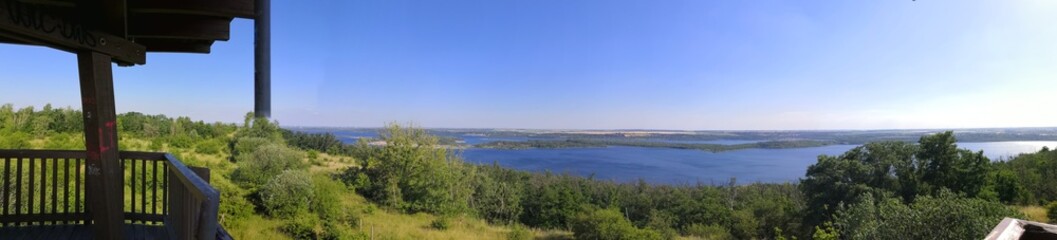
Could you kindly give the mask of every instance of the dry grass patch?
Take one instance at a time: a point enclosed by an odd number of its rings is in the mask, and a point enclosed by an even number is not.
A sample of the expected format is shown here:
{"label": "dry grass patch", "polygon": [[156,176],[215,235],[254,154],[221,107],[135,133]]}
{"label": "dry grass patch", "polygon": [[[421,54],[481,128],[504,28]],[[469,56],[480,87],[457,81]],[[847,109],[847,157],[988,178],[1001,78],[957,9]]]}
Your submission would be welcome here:
{"label": "dry grass patch", "polygon": [[1049,222],[1047,215],[1047,211],[1044,207],[1040,206],[1036,206],[1032,205],[1033,206],[1017,206],[1016,208],[1026,216],[1027,220],[1039,222]]}

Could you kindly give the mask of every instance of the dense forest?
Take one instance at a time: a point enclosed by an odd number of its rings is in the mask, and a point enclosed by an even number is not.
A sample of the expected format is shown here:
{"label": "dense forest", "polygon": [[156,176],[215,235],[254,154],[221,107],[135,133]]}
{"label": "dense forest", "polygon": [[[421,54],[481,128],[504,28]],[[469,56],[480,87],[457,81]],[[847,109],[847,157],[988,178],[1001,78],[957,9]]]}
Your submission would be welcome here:
{"label": "dense forest", "polygon": [[[1041,205],[1057,209],[1057,187],[1049,183],[1057,182],[1057,152],[1046,149],[999,162],[989,160],[981,153],[957,148],[955,136],[950,132],[927,133],[913,143],[902,141],[870,142],[838,156],[820,156],[798,183],[740,183],[735,178],[724,184],[657,185],[644,182],[614,182],[560,173],[518,171],[492,164],[479,165],[462,162],[458,150],[439,147],[445,140],[417,128],[392,124],[380,132],[381,145],[365,141],[346,145],[330,134],[313,134],[280,129],[278,123],[247,116],[243,123],[206,123],[183,117],[126,113],[118,116],[121,150],[169,151],[190,165],[210,167],[215,173],[212,183],[222,194],[220,223],[239,238],[356,239],[452,238],[457,239],[797,239],[964,239],[981,238],[1004,217],[1027,218],[1038,221],[1049,221]],[[16,109],[10,104],[0,106],[0,149],[36,148],[57,149],[83,149],[81,113],[68,108]]]}

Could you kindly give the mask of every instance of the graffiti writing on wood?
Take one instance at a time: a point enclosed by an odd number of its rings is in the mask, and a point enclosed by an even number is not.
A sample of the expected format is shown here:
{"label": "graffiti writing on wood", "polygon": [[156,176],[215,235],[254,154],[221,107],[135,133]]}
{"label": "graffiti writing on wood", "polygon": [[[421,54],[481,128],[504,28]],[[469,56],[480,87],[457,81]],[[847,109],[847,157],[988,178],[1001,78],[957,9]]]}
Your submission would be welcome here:
{"label": "graffiti writing on wood", "polygon": [[57,16],[51,15],[32,4],[23,3],[16,1],[9,0],[0,5],[0,14],[6,13],[6,20],[16,25],[32,30],[47,34],[51,34],[58,32],[61,37],[70,40],[75,41],[83,45],[94,47],[99,44],[99,39],[95,36],[82,25]]}

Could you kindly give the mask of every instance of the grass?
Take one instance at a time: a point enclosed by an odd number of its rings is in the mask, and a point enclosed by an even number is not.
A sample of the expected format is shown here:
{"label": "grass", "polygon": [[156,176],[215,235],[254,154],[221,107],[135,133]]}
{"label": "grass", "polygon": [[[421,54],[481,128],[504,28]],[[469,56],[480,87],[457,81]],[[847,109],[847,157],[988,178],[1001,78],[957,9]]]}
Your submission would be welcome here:
{"label": "grass", "polygon": [[257,215],[251,215],[247,218],[241,219],[238,223],[230,224],[224,227],[234,239],[275,239],[277,240],[292,239],[279,230],[284,221],[276,219],[270,219]]}
{"label": "grass", "polygon": [[1017,206],[1016,208],[1026,216],[1027,220],[1046,223],[1050,220],[1047,216],[1047,212],[1045,208],[1041,206],[1032,205],[1030,206]]}

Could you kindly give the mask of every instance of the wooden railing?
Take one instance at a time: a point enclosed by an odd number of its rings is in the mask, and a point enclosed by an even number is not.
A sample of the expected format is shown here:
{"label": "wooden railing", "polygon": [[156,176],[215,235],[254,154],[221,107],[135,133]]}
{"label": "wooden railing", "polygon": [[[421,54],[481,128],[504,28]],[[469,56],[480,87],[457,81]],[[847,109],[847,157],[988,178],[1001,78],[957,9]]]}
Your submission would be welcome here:
{"label": "wooden railing", "polygon": [[[169,175],[168,182],[171,183],[167,189],[172,193],[168,201],[170,210],[165,217],[165,224],[170,233],[178,239],[216,239],[218,226],[217,219],[217,213],[219,205],[219,193],[193,171],[169,154],[164,154],[169,161]],[[208,176],[207,170],[204,175]]]}
{"label": "wooden railing", "polygon": [[[124,175],[124,215],[127,224],[164,225],[170,235],[178,239],[216,239],[218,231],[217,214],[219,203],[219,193],[208,184],[208,169],[188,167],[170,154],[145,152],[120,152]],[[84,224],[89,221],[85,199],[93,191],[85,188],[84,177],[85,151],[44,150],[0,150],[0,222],[0,227],[41,225]]]}

